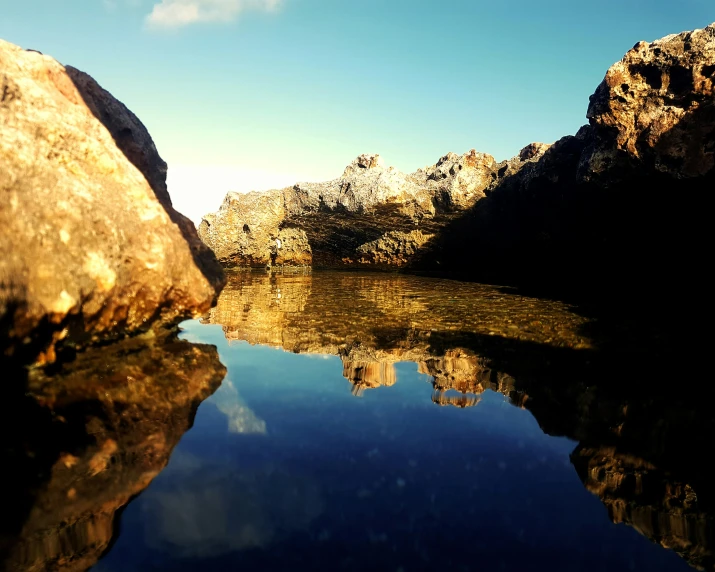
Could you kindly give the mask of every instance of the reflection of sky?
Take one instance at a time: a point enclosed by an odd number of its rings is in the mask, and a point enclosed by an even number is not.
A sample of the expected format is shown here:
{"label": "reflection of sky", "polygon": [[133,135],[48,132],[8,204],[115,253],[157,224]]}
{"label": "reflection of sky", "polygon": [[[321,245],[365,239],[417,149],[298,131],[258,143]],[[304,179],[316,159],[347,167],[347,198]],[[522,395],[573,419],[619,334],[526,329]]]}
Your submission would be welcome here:
{"label": "reflection of sky", "polygon": [[[575,442],[545,435],[530,412],[511,406],[502,395],[487,390],[477,408],[438,407],[431,402],[432,387],[413,363],[398,363],[396,385],[364,391],[363,398],[353,398],[339,358],[317,359],[245,343],[227,346],[220,327],[187,323],[184,338],[216,344],[233,380],[200,406],[194,426],[180,441],[166,470],[123,513],[120,539],[96,569],[105,571],[136,570],[435,570],[688,570],[686,563],[623,525],[612,525],[601,502],[583,487],[568,459]],[[264,425],[262,431],[231,432],[235,417]]]}

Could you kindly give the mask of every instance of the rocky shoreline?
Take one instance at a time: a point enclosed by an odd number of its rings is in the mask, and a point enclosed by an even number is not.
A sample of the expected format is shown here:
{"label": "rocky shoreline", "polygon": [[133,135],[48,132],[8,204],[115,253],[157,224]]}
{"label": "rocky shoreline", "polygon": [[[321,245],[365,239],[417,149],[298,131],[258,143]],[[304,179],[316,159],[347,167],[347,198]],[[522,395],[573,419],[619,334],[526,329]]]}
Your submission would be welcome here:
{"label": "rocky shoreline", "polygon": [[198,233],[224,266],[309,265],[316,267],[347,267],[452,273],[486,282],[559,286],[561,292],[655,286],[661,293],[685,281],[698,282],[703,272],[684,257],[683,252],[699,252],[710,241],[704,201],[715,182],[715,23],[703,29],[672,35],[650,43],[638,42],[622,59],[611,67],[589,101],[586,126],[551,145],[532,143],[511,160],[498,163],[489,155],[472,151],[461,156],[449,153],[432,166],[407,175],[384,165],[378,155],[362,155],[350,164],[340,178],[324,183],[298,184],[285,189],[245,194],[229,193],[218,212],[204,216]]}

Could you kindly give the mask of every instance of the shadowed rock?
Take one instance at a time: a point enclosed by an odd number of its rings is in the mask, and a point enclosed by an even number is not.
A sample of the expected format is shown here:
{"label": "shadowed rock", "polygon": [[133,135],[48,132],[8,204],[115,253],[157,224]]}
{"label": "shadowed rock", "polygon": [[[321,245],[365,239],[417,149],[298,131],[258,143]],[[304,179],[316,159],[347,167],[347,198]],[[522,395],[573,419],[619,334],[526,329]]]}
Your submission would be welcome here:
{"label": "shadowed rock", "polygon": [[715,24],[703,29],[666,37],[651,43],[640,42],[610,69],[590,100],[587,115],[590,123],[573,136],[566,136],[547,148],[525,148],[519,156],[498,166],[497,177],[484,198],[446,227],[410,261],[413,269],[461,273],[481,281],[538,286],[563,295],[585,295],[592,300],[604,300],[630,290],[629,299],[678,305],[685,294],[682,287],[706,281],[702,265],[690,263],[691,258],[708,257],[702,246],[712,241],[706,206],[715,181],[715,103],[713,98],[715,59]]}

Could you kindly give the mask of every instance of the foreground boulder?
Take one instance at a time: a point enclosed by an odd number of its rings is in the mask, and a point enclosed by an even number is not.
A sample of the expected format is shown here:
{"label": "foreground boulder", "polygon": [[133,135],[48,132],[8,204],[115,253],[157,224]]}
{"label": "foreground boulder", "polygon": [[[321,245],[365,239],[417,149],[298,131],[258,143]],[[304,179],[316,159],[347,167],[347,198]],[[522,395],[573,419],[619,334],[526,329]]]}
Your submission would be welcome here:
{"label": "foreground boulder", "polygon": [[657,298],[660,303],[677,301],[672,293],[686,285],[698,286],[705,277],[702,264],[691,264],[690,257],[705,256],[704,247],[712,241],[706,206],[715,183],[715,24],[704,29],[670,36],[651,43],[640,42],[612,67],[590,100],[587,115],[590,122],[574,136],[565,136],[547,149],[542,149],[522,166],[518,159],[501,167],[490,194],[443,230],[412,260],[413,268],[453,271],[461,270],[482,281],[527,283],[603,297],[609,291],[639,288],[647,299]]}
{"label": "foreground boulder", "polygon": [[87,75],[39,53],[0,41],[0,251],[0,355],[22,361],[53,361],[56,342],[64,338],[66,344],[80,345],[143,330],[151,326],[201,314],[210,308],[225,279],[213,255],[199,240],[191,222],[173,209],[166,187],[166,168],[142,122]]}
{"label": "foreground boulder", "polygon": [[285,189],[244,194],[229,193],[217,213],[205,215],[199,228],[199,236],[216,254],[220,262],[227,266],[264,266],[274,264],[285,265],[403,267],[422,246],[458,213],[483,198],[495,179],[497,165],[493,157],[473,150],[461,156],[449,152],[435,165],[408,175],[386,165],[379,155],[367,154],[357,157],[345,170],[340,178],[323,183],[300,183]]}

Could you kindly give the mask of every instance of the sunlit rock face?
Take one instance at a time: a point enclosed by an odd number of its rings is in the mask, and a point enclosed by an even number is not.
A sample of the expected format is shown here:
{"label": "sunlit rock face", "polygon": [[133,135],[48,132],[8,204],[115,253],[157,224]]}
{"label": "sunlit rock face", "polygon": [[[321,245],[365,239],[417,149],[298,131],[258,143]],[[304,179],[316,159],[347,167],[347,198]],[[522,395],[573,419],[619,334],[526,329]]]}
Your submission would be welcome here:
{"label": "sunlit rock face", "polygon": [[590,99],[587,116],[594,130],[595,144],[583,158],[583,177],[597,177],[603,172],[607,172],[625,156],[636,159],[642,167],[666,173],[675,178],[691,178],[710,174],[715,164],[715,23],[707,28],[665,37],[652,43],[638,42],[623,58],[609,69],[604,80]]}
{"label": "sunlit rock face", "polygon": [[516,158],[497,165],[497,175],[486,196],[439,232],[409,263],[414,268],[466,273],[481,281],[545,286],[565,292],[586,293],[590,299],[613,298],[627,289],[643,290],[648,303],[665,299],[686,283],[700,283],[706,279],[702,266],[690,264],[681,254],[688,251],[697,257],[707,257],[702,246],[712,242],[706,215],[710,192],[715,186],[715,100],[712,95],[715,78],[715,26],[666,37],[651,43],[640,42],[607,71],[605,78],[590,99],[587,114],[589,124],[549,146],[529,145]]}
{"label": "sunlit rock face", "polygon": [[206,312],[223,283],[223,274],[212,253],[200,242],[191,222],[173,210],[166,188],[166,167],[141,121],[87,75],[71,67],[64,67],[52,58],[0,41],[0,213],[0,354],[16,360],[50,362],[54,359],[56,341],[64,339],[78,345],[144,330],[157,321],[165,323]]}
{"label": "sunlit rock face", "polygon": [[197,406],[217,388],[226,372],[214,347],[183,342],[171,334],[160,337],[145,335],[79,354],[75,360],[50,373],[35,368],[25,380],[27,391],[6,394],[2,404],[0,450],[9,470],[2,473],[3,490],[13,497],[13,502],[5,505],[0,538],[0,569],[12,571],[83,571],[92,566],[109,546],[118,530],[118,511],[146,487],[165,466],[175,445],[192,424]]}
{"label": "sunlit rock face", "polygon": [[213,250],[223,265],[258,267],[267,265],[397,267],[404,266],[438,229],[445,225],[454,213],[469,207],[485,196],[485,189],[494,182],[496,164],[493,157],[473,150],[461,156],[451,153],[441,158],[436,164],[408,175],[386,165],[378,154],[363,154],[346,167],[340,178],[322,183],[299,183],[286,189],[244,194],[229,193],[218,212],[206,215],[199,228],[199,236]]}

